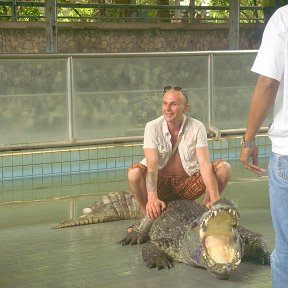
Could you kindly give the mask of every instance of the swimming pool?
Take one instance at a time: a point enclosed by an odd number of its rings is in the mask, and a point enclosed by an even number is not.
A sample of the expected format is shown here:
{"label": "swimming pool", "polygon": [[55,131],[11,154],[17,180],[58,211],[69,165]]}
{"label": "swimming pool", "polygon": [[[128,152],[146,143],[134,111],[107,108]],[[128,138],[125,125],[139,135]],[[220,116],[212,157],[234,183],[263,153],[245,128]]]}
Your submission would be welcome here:
{"label": "swimming pool", "polygon": [[[93,196],[108,192],[123,190],[127,190],[127,169],[131,163],[142,160],[143,154],[142,143],[136,143],[97,145],[47,149],[39,149],[8,152],[0,152],[0,203],[1,207],[17,205],[31,204],[42,202],[48,202],[56,205],[58,200],[69,200],[68,214],[65,216],[75,216],[77,202],[80,196]],[[242,166],[238,160],[240,148],[240,137],[228,137],[215,140],[209,138],[210,160],[225,159],[233,165],[233,172],[237,177],[241,176],[243,181],[255,176],[243,170]],[[269,156],[271,145],[266,136],[260,136],[256,138],[259,146],[260,161],[265,165],[265,160]],[[76,204],[70,204],[71,201]]]}

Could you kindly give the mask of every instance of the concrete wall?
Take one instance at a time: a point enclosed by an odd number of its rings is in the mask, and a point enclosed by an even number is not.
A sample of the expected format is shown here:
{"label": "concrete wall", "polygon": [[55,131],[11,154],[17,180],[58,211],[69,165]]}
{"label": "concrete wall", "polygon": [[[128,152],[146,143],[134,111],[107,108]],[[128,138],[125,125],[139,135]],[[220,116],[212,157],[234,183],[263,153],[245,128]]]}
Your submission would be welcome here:
{"label": "concrete wall", "polygon": [[[201,51],[224,50],[228,49],[228,24],[218,24],[200,23],[196,24],[178,23],[103,23],[99,24],[95,23],[58,23],[58,53],[100,53],[137,52],[158,52],[181,51]],[[47,48],[46,25],[44,22],[1,22],[0,31],[0,53],[45,53]],[[242,24],[240,27],[240,49],[257,49],[259,44],[259,39],[263,26],[260,24]]]}

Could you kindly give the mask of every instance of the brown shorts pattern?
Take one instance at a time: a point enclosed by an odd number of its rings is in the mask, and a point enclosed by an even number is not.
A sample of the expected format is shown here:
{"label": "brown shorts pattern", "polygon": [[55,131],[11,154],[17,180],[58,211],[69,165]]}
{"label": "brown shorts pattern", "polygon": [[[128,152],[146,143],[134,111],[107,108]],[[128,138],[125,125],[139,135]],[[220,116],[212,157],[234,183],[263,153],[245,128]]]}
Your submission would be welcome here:
{"label": "brown shorts pattern", "polygon": [[[157,189],[158,198],[165,202],[166,202],[178,199],[183,199],[194,200],[200,197],[206,191],[206,187],[204,183],[201,175],[199,171],[191,176],[187,176],[175,177],[171,178],[158,176]],[[140,163],[136,162],[131,165],[128,170],[135,168],[139,168],[143,177],[146,178],[147,171],[147,167]],[[214,171],[219,163],[224,161],[222,160],[216,160],[211,163]]]}

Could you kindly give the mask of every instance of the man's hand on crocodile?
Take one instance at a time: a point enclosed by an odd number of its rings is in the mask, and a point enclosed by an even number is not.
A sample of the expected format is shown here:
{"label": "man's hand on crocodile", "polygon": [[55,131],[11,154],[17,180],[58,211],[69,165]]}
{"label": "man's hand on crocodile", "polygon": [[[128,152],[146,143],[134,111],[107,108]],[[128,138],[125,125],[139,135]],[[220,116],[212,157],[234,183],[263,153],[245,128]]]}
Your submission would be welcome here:
{"label": "man's hand on crocodile", "polygon": [[220,199],[220,196],[214,198],[214,200],[212,201],[208,192],[207,190],[205,193],[205,194],[204,198],[202,202],[202,205],[209,209],[210,209],[213,203]]}
{"label": "man's hand on crocodile", "polygon": [[149,192],[148,195],[148,201],[146,207],[146,212],[147,216],[151,219],[154,219],[160,216],[163,211],[165,210],[166,206],[166,204],[157,197],[156,193],[152,192]]}

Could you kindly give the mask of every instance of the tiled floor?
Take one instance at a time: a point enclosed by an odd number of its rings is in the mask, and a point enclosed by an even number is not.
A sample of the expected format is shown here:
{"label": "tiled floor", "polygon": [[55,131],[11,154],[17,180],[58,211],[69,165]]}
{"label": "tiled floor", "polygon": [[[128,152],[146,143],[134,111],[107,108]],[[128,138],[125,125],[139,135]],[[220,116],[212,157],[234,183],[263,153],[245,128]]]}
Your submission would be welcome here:
{"label": "tiled floor", "polygon": [[[170,270],[150,270],[142,263],[140,246],[133,246],[123,247],[117,243],[125,234],[126,229],[132,221],[123,221],[55,230],[50,229],[51,225],[60,220],[59,203],[53,205],[49,202],[32,205],[22,205],[8,208],[11,214],[15,214],[14,225],[3,225],[0,231],[0,288],[19,287],[23,288],[46,287],[60,288],[65,287],[102,288],[132,288],[189,287],[222,287],[266,288],[271,287],[270,267],[242,262],[239,269],[229,280],[225,281],[216,279],[204,270],[178,263]],[[241,224],[250,229],[262,233],[270,248],[274,245],[273,232],[270,217],[266,179],[254,179],[244,183],[232,181],[226,192],[226,196],[233,199],[238,206],[241,213]],[[1,210],[0,215],[1,220],[10,221],[4,217],[5,210]],[[42,219],[41,222],[36,218],[40,215]],[[22,212],[17,214],[20,207]],[[26,217],[30,220],[19,219]],[[17,226],[15,221],[19,221]]]}

